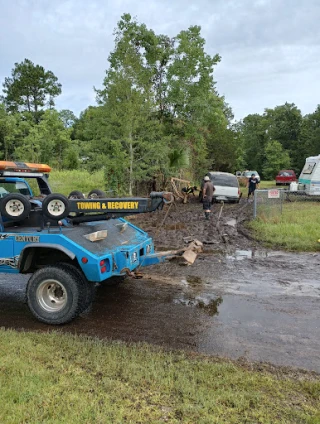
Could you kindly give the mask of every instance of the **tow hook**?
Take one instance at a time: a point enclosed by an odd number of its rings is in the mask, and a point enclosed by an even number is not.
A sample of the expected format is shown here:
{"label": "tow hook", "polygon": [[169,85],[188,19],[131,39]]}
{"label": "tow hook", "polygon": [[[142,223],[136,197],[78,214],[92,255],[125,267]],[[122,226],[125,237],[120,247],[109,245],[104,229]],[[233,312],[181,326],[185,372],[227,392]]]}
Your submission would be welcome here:
{"label": "tow hook", "polygon": [[143,274],[137,271],[135,272],[136,271],[131,271],[127,268],[126,268],[122,270],[121,269],[121,273],[125,272],[130,278],[139,279],[143,278]]}

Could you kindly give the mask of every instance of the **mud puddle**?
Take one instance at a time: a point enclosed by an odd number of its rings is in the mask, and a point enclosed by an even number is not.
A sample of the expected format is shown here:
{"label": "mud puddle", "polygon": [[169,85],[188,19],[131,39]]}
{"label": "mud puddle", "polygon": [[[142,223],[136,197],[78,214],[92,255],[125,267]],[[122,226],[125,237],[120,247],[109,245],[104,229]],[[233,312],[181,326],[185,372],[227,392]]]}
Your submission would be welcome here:
{"label": "mud puddle", "polygon": [[[200,257],[192,267],[182,267],[172,263],[151,267],[141,280],[129,280],[118,287],[99,286],[91,312],[58,329],[62,331],[88,335],[101,338],[157,344],[171,349],[185,349],[197,352],[234,358],[244,357],[249,360],[303,368],[320,372],[320,316],[319,312],[320,296],[319,269],[320,261],[318,256],[308,255],[280,254],[276,252],[266,252],[239,261],[222,254]],[[42,324],[32,317],[24,303],[24,291],[26,279],[20,276],[5,280],[4,275],[0,275],[0,326],[45,331],[53,328]]]}
{"label": "mud puddle", "polygon": [[[247,205],[225,206],[221,219],[222,234],[227,234],[224,242],[216,228],[219,210],[215,208],[209,223],[203,219],[200,204],[181,205],[168,215],[168,219],[160,229],[165,211],[136,217],[135,224],[144,228],[153,228],[157,250],[172,250],[183,247],[187,236],[202,240],[210,240],[211,244],[205,246],[205,252],[199,255],[193,266],[183,267],[174,262],[170,262],[144,269],[144,278],[140,280],[129,280],[117,287],[99,286],[91,312],[58,329],[62,331],[109,339],[156,344],[171,349],[183,349],[213,355],[219,355],[236,359],[242,357],[252,361],[270,362],[274,364],[303,368],[320,372],[319,354],[320,350],[320,258],[319,254],[296,254],[266,250],[248,238],[242,236],[238,230],[241,222],[250,212]],[[32,317],[25,304],[24,293],[27,281],[25,277],[0,274],[0,326],[11,328],[44,331],[52,330],[52,327],[41,324]],[[183,223],[178,230],[173,229],[177,223]]]}

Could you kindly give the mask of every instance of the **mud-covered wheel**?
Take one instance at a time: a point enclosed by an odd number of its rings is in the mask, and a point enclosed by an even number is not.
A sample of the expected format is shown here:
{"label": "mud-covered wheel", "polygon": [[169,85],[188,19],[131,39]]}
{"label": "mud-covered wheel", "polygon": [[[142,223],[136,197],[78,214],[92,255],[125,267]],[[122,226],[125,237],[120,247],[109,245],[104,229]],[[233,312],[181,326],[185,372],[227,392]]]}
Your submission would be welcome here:
{"label": "mud-covered wheel", "polygon": [[28,281],[26,296],[28,305],[31,312],[38,320],[47,324],[56,325],[64,324],[69,322],[81,313],[81,308],[86,298],[86,288],[82,280],[78,280],[72,271],[63,267],[58,266],[50,266],[37,270]]}
{"label": "mud-covered wheel", "polygon": [[48,218],[58,220],[65,218],[69,213],[70,208],[68,200],[64,195],[58,194],[50,194],[44,199],[42,204],[43,214]]}
{"label": "mud-covered wheel", "polygon": [[83,199],[85,198],[84,194],[81,191],[75,190],[73,191],[68,195],[68,199]]}
{"label": "mud-covered wheel", "polygon": [[96,189],[89,191],[88,197],[89,199],[106,198],[107,196],[105,192],[101,190],[97,189]]}
{"label": "mud-covered wheel", "polygon": [[80,305],[79,313],[83,313],[88,311],[90,308],[94,299],[95,295],[95,283],[88,281],[83,273],[77,268],[74,265],[66,263],[61,263],[60,265],[59,263],[59,268],[71,273],[77,281],[81,281],[81,285],[84,287],[85,293],[85,297],[83,301],[82,305]]}
{"label": "mud-covered wheel", "polygon": [[31,209],[31,203],[26,197],[21,194],[17,193],[13,193],[5,196],[0,202],[0,211],[2,215],[10,219],[15,221],[22,220],[28,217]]}

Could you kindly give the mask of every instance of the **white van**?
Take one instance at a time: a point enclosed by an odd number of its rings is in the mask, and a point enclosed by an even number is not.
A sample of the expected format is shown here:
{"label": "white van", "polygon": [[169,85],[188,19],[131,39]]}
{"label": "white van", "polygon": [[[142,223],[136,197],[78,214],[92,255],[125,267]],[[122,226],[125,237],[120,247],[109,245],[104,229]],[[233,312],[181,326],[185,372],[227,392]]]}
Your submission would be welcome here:
{"label": "white van", "polygon": [[238,178],[234,174],[223,172],[208,172],[207,175],[209,177],[215,188],[215,191],[213,197],[214,201],[226,201],[238,203],[239,202],[241,193],[239,185]]}
{"label": "white van", "polygon": [[306,192],[306,194],[311,195],[320,195],[320,155],[314,156],[306,158],[306,161],[303,169],[299,177],[298,184],[298,190],[302,190]]}

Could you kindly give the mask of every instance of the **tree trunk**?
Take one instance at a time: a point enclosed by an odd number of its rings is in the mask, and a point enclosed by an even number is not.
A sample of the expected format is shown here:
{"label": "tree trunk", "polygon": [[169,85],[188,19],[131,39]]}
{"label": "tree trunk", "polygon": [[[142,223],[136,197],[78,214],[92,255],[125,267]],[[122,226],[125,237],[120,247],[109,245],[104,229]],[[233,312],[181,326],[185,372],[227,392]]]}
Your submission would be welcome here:
{"label": "tree trunk", "polygon": [[133,163],[134,157],[133,144],[132,135],[130,132],[129,139],[129,156],[130,160],[129,171],[129,195],[132,196],[133,180]]}

